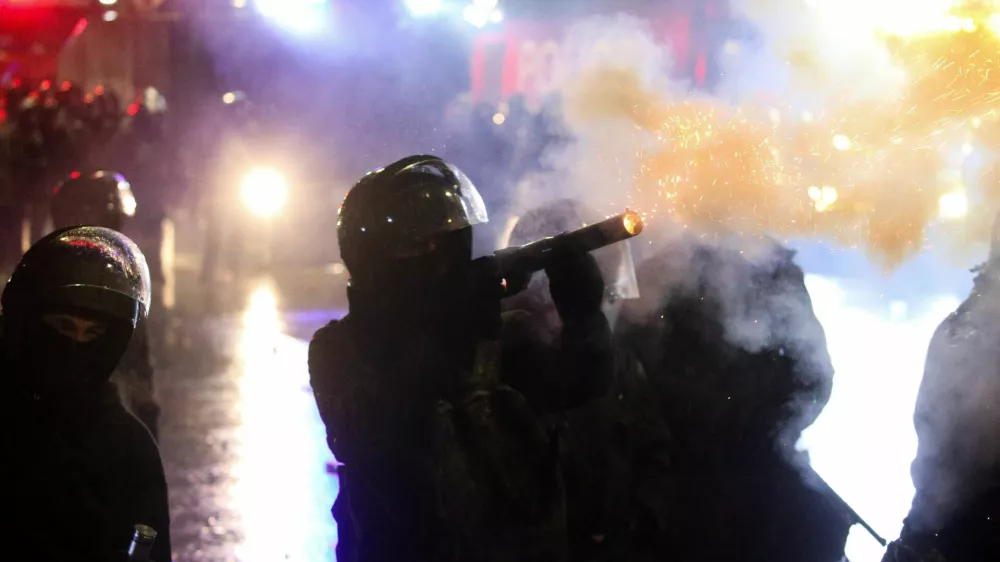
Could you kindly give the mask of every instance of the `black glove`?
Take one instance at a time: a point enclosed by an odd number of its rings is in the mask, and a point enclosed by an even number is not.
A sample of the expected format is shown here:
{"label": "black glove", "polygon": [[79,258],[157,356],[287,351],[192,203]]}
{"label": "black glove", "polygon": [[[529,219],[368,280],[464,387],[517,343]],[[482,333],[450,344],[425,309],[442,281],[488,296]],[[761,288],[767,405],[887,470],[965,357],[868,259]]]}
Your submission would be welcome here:
{"label": "black glove", "polygon": [[564,323],[569,323],[601,313],[601,306],[604,300],[605,288],[603,277],[595,259],[589,253],[567,248],[559,250],[553,256],[549,266],[545,270],[549,280],[549,289],[554,303]]}
{"label": "black glove", "polygon": [[485,339],[494,340],[499,338],[502,323],[501,314],[501,300],[505,295],[505,281],[496,259],[491,256],[486,256],[472,261],[470,269],[471,303],[468,311],[472,325],[478,337]]}

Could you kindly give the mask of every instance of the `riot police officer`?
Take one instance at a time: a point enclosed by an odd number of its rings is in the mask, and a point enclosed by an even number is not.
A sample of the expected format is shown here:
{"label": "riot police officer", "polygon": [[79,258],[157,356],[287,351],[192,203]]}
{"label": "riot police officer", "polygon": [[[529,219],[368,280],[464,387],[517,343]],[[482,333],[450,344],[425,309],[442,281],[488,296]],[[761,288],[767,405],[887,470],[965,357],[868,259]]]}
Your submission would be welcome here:
{"label": "riot police officer", "polygon": [[710,240],[679,226],[660,225],[680,232],[665,233],[653,256],[638,268],[640,299],[626,303],[621,330],[623,339],[642,361],[671,430],[671,458],[677,491],[671,523],[678,541],[669,555],[673,561],[766,561],[779,560],[809,562],[841,559],[852,519],[838,499],[807,484],[799,467],[808,465],[808,459],[794,447],[802,430],[814,421],[829,399],[834,369],[827,351],[823,329],[814,313],[801,268],[793,262],[793,252],[768,239],[745,238],[733,233]]}
{"label": "riot police officer", "polygon": [[[55,188],[51,211],[54,227],[58,229],[79,225],[100,226],[122,232],[127,220],[135,215],[137,205],[129,184],[121,174],[104,170],[86,174],[75,173]],[[155,399],[153,381],[153,365],[146,323],[138,322],[130,347],[113,378],[122,396],[124,405],[148,428],[155,438],[158,434],[158,421],[160,409]]]}
{"label": "riot police officer", "polygon": [[[318,331],[311,345],[309,357],[311,380],[332,452],[344,463],[341,493],[333,510],[341,529],[338,557],[345,560],[562,560],[566,553],[564,502],[556,446],[539,413],[522,395],[501,383],[501,342],[503,278],[494,260],[472,260],[472,228],[488,220],[482,200],[472,182],[457,168],[434,156],[411,156],[365,176],[347,193],[337,225],[342,259],[350,275],[348,316]],[[608,349],[608,324],[585,325],[600,313],[601,287],[588,283],[572,288],[574,280],[589,277],[597,267],[589,256],[570,253],[560,257],[547,273],[564,284],[554,294],[559,310],[573,315],[567,322],[583,319],[565,348],[523,349],[538,361],[520,363],[536,372],[574,373],[575,379],[558,385],[575,399],[590,399],[586,389],[607,389],[607,363],[581,351],[586,341],[595,350]],[[547,397],[554,410],[566,407],[573,401],[555,392]],[[592,366],[587,368],[566,369],[574,361]]]}
{"label": "riot police officer", "polygon": [[[668,537],[662,523],[669,508],[669,434],[641,364],[626,348],[616,345],[612,351],[615,359],[614,379],[607,392],[566,412],[564,417],[562,466],[566,487],[570,544],[573,560],[659,560]],[[505,246],[518,246],[602,221],[602,216],[578,201],[565,199],[552,202],[518,217]],[[600,308],[592,307],[593,312],[602,310],[612,328],[624,300],[637,298],[638,292],[629,244],[625,241],[592,252],[599,268],[599,275],[592,280],[604,290]],[[543,341],[557,341],[562,337],[563,321],[553,302],[548,276],[540,272],[532,278],[527,289],[504,302],[504,309],[521,314]],[[507,382],[528,397],[537,400],[539,384],[546,379],[524,369],[507,369],[515,377]],[[523,357],[505,357],[509,363],[521,363]],[[585,280],[575,279],[573,283],[578,285]],[[560,378],[571,380],[572,374]]]}
{"label": "riot police officer", "polygon": [[899,541],[891,545],[884,560],[888,562],[977,561],[994,559],[1000,544],[1000,452],[994,444],[1000,428],[1000,417],[996,407],[1000,386],[996,373],[1000,335],[997,320],[1000,298],[1000,218],[999,213],[993,224],[992,243],[987,261],[977,268],[973,288],[965,301],[939,325],[929,344],[923,376],[915,405],[914,424],[918,439],[917,453],[911,467],[915,495]]}
{"label": "riot police officer", "polygon": [[13,145],[17,114],[11,107],[12,98],[9,86],[0,91],[3,97],[0,101],[0,269],[6,272],[10,270],[22,254],[21,235],[23,216],[22,202],[17,189],[17,184],[14,172],[14,162]]}
{"label": "riot police officer", "polygon": [[148,260],[154,283],[162,283],[165,279],[158,249],[163,245],[164,221],[167,217],[170,196],[176,182],[172,176],[175,167],[173,158],[169,153],[170,148],[165,141],[167,104],[163,95],[152,86],[140,93],[129,112],[128,132],[120,137],[122,142],[115,143],[119,168],[129,179],[142,196],[143,204],[137,211],[134,223],[134,234],[140,246],[147,249]]}
{"label": "riot police officer", "polygon": [[135,524],[150,525],[159,532],[152,558],[170,560],[169,519],[165,478],[156,445],[145,427],[125,411],[109,378],[125,352],[137,323],[146,316],[151,287],[144,258],[134,243],[118,232],[98,227],[75,227],[53,232],[31,247],[20,261],[0,297],[2,307],[0,357],[5,372],[0,412],[5,417],[0,434],[7,461],[0,465],[1,499],[9,516],[3,528],[5,548],[22,553],[13,559],[74,560],[107,561],[124,555]]}
{"label": "riot police officer", "polygon": [[29,238],[32,242],[38,240],[43,234],[48,208],[47,197],[51,187],[63,175],[54,173],[50,139],[47,135],[45,100],[40,92],[34,91],[22,101],[12,133],[11,147],[12,174],[23,219],[27,219],[29,226]]}
{"label": "riot police officer", "polygon": [[15,77],[5,83],[0,91],[2,95],[2,103],[0,106],[8,118],[16,118],[23,102],[30,94],[32,90],[25,80],[21,78]]}

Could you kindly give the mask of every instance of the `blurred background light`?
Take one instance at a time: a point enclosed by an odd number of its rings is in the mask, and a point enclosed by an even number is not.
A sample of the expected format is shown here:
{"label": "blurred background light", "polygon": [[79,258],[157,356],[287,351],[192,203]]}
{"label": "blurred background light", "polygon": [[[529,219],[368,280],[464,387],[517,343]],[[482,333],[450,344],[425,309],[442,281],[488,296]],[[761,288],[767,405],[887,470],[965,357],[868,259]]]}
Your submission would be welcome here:
{"label": "blurred background light", "polygon": [[435,14],[441,11],[443,4],[443,0],[406,0],[405,4],[410,14],[417,17]]}
{"label": "blurred background light", "polygon": [[480,28],[485,26],[489,23],[498,23],[503,21],[503,15],[501,11],[497,9],[497,0],[475,0],[465,7],[463,14],[466,21],[472,25]]}
{"label": "blurred background light", "polygon": [[942,195],[939,199],[939,213],[941,218],[946,219],[959,219],[963,218],[968,214],[969,204],[967,196],[964,192],[958,191],[954,191]]}
{"label": "blurred background light", "polygon": [[254,4],[258,12],[278,25],[289,29],[298,33],[309,34],[317,32],[325,28],[328,12],[328,0],[254,0]]}
{"label": "blurred background light", "polygon": [[118,17],[118,13],[114,10],[110,10],[103,13],[103,21],[110,22],[115,21]]}
{"label": "blurred background light", "polygon": [[281,210],[287,201],[289,188],[284,176],[277,170],[270,168],[257,168],[250,171],[244,176],[241,188],[241,195],[245,206],[252,214],[261,218],[274,218]]}

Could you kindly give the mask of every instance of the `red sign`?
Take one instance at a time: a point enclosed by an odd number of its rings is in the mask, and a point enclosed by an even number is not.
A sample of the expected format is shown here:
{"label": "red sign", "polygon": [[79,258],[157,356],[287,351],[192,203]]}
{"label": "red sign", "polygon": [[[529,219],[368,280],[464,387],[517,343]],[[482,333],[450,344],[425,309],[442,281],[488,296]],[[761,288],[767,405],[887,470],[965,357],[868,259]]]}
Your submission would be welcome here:
{"label": "red sign", "polygon": [[[562,41],[566,26],[558,23],[542,22],[507,22],[501,32],[484,32],[477,38],[473,49],[470,72],[473,101],[497,102],[516,94],[524,95],[530,103],[535,103],[546,93],[552,90],[554,83],[553,65],[563,49]],[[662,17],[651,22],[654,38],[672,52],[675,69],[684,74],[692,74],[697,66],[697,59],[701,54],[698,45],[692,45],[691,20],[685,13]]]}

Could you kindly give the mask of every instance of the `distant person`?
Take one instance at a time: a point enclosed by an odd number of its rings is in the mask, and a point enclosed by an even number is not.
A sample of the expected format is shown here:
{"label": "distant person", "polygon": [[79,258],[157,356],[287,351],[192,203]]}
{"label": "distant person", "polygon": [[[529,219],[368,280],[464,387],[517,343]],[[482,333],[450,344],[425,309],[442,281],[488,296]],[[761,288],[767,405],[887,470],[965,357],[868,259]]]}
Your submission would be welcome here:
{"label": "distant person", "polygon": [[[136,214],[137,204],[129,184],[123,176],[112,171],[103,170],[85,174],[76,173],[56,187],[52,200],[52,219],[56,229],[82,225],[106,227],[121,232],[127,222]],[[120,391],[124,406],[150,430],[154,438],[158,438],[158,424],[160,408],[155,398],[153,377],[154,369],[146,320],[137,323],[130,345],[112,379]]]}

